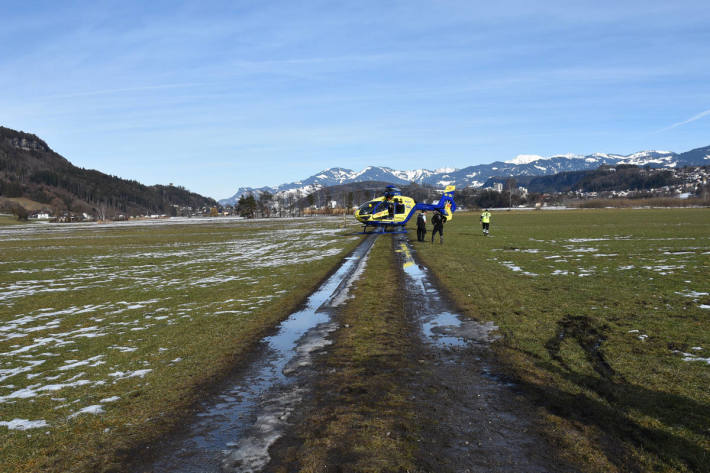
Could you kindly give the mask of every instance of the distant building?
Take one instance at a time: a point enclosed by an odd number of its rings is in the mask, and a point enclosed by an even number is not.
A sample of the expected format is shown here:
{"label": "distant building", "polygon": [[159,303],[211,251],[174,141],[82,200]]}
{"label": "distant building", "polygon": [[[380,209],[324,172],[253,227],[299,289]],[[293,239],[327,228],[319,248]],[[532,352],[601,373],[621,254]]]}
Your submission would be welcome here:
{"label": "distant building", "polygon": [[503,190],[503,183],[495,183],[493,187],[493,189],[497,192],[502,192]]}

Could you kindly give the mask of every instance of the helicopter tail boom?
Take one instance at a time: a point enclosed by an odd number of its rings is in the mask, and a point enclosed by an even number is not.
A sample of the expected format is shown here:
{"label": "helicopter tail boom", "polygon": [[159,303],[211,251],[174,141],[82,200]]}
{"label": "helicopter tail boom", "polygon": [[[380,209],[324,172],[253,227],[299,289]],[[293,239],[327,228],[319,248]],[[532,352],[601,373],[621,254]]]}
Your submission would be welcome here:
{"label": "helicopter tail boom", "polygon": [[451,220],[453,217],[453,213],[456,209],[456,205],[453,198],[455,189],[455,186],[449,184],[445,189],[443,194],[437,206],[444,211],[443,212],[447,218],[447,220]]}
{"label": "helicopter tail boom", "polygon": [[456,209],[456,205],[453,198],[455,187],[451,185],[447,186],[440,200],[437,204],[433,204],[417,203],[413,210],[438,211],[442,213],[448,221],[453,218],[453,213]]}

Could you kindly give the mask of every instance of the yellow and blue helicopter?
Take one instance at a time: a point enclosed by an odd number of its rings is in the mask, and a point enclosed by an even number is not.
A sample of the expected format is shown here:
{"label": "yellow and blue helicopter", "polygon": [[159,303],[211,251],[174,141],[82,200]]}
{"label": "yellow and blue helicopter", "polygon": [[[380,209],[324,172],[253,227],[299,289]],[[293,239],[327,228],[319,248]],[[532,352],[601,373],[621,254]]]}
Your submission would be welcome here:
{"label": "yellow and blue helicopter", "polygon": [[386,187],[384,195],[360,205],[354,214],[356,219],[364,225],[364,233],[368,227],[373,227],[377,233],[406,233],[405,225],[417,210],[432,211],[439,211],[446,220],[452,220],[456,205],[453,198],[455,187],[450,185],[446,187],[440,200],[437,204],[416,203],[411,197],[403,196],[397,187],[391,185]]}

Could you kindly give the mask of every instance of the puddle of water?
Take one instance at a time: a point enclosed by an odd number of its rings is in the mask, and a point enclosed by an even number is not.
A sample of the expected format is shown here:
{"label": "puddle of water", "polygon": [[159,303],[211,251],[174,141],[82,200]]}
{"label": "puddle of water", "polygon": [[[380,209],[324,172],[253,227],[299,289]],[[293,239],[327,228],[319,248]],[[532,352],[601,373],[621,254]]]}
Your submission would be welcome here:
{"label": "puddle of water", "polygon": [[445,345],[460,346],[466,343],[463,337],[446,335],[455,332],[456,329],[461,327],[461,321],[455,314],[448,312],[444,312],[439,314],[433,319],[423,322],[422,326],[425,337],[439,345]]}
{"label": "puddle of water", "polygon": [[312,365],[312,354],[331,343],[327,336],[338,327],[331,319],[333,309],[345,300],[352,283],[362,272],[375,236],[365,240],[331,277],[310,296],[304,309],[293,314],[279,325],[276,333],[262,340],[263,356],[259,356],[225,391],[205,402],[187,432],[161,449],[158,459],[149,466],[148,471],[177,473],[208,472],[258,472],[269,462],[268,448],[282,435],[290,416],[307,392],[306,383],[302,383],[301,369]]}
{"label": "puddle of water", "polygon": [[496,338],[490,334],[498,328],[492,322],[482,323],[468,319],[463,319],[458,315],[448,311],[437,290],[432,284],[425,267],[417,265],[413,258],[411,248],[407,242],[400,241],[395,251],[402,254],[402,263],[408,287],[408,292],[417,296],[420,317],[422,324],[422,331],[425,338],[428,342],[440,347],[454,347],[463,346],[469,343],[489,343]]}

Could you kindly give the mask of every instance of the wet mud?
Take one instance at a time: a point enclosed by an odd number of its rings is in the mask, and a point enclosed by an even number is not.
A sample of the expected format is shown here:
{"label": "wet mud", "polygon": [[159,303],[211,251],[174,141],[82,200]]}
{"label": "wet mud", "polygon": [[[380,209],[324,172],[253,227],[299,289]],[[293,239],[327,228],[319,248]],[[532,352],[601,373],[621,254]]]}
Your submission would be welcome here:
{"label": "wet mud", "polygon": [[420,331],[422,368],[419,384],[409,387],[415,394],[426,435],[422,435],[419,459],[422,471],[453,472],[571,472],[576,470],[560,462],[542,435],[538,435],[534,407],[517,390],[515,383],[499,374],[489,344],[496,339],[495,326],[491,323],[483,323],[460,316],[441,293],[427,268],[416,264],[415,252],[405,238],[397,238],[393,244],[402,264],[407,314]]}
{"label": "wet mud", "polygon": [[308,299],[304,309],[293,314],[277,327],[275,334],[264,339],[248,365],[224,383],[223,388],[214,395],[202,401],[195,416],[183,430],[153,448],[154,453],[146,454],[147,460],[134,467],[134,471],[176,473],[237,472],[260,472],[269,461],[269,448],[282,436],[291,416],[312,387],[314,372],[312,368],[313,356],[332,342],[327,336],[338,327],[332,316],[337,307],[346,300],[351,284],[362,272],[375,237],[371,236],[364,240],[332,276],[325,281]]}

